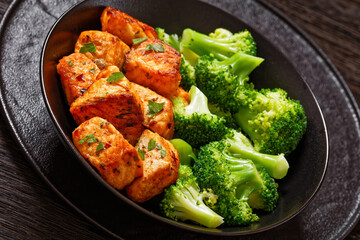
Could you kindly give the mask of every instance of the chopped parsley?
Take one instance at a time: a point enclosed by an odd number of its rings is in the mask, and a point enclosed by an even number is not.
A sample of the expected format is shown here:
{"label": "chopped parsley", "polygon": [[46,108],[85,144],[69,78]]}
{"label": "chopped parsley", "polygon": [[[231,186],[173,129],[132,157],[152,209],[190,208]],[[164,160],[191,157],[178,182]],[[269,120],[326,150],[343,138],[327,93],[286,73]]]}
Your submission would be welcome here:
{"label": "chopped parsley", "polygon": [[97,142],[96,138],[95,138],[94,134],[89,134],[91,135],[88,135],[81,139],[78,143],[78,144],[82,144],[86,142],[89,143],[93,143]]}
{"label": "chopped parsley", "polygon": [[104,146],[102,142],[100,141],[98,144],[97,149],[96,147],[96,152],[100,151],[100,150],[104,149]]}
{"label": "chopped parsley", "polygon": [[149,143],[148,144],[148,151],[150,151],[154,149],[155,149],[156,145],[156,141],[154,139],[150,139]]}
{"label": "chopped parsley", "polygon": [[141,159],[144,160],[145,158],[144,151],[139,149],[138,148],[138,153]]}
{"label": "chopped parsley", "polygon": [[68,61],[67,63],[70,67],[74,66],[73,62],[72,61]]}
{"label": "chopped parsley", "polygon": [[113,73],[107,78],[107,82],[115,82],[123,78],[124,76],[125,75],[121,72],[115,72]]}
{"label": "chopped parsley", "polygon": [[142,37],[144,38],[140,38],[132,39],[133,45],[139,44],[140,43],[148,39],[148,37]]}
{"label": "chopped parsley", "polygon": [[96,73],[94,68],[93,68],[89,70],[91,73],[95,74]]}
{"label": "chopped parsley", "polygon": [[148,44],[145,49],[145,51],[150,50],[152,50],[156,52],[163,52],[165,51],[163,47],[163,44],[155,44],[151,45],[153,44]]}
{"label": "chopped parsley", "polygon": [[148,100],[148,112],[147,116],[150,118],[151,118],[161,111],[162,110],[163,110],[164,103],[158,103],[152,100]]}
{"label": "chopped parsley", "polygon": [[166,150],[165,149],[161,149],[160,151],[161,155],[161,158],[164,158],[166,155]]}
{"label": "chopped parsley", "polygon": [[80,53],[84,53],[88,52],[95,53],[96,51],[96,47],[93,42],[87,42],[89,43],[84,43],[83,47],[80,48]]}
{"label": "chopped parsley", "polygon": [[161,150],[162,148],[162,146],[160,144],[156,146],[156,149]]}

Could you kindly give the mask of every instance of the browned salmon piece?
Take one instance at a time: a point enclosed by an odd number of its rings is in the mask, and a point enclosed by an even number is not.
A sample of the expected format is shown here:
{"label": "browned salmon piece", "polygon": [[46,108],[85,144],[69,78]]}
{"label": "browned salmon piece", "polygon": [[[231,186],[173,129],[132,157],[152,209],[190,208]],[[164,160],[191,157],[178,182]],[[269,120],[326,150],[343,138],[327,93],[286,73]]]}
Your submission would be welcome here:
{"label": "browned salmon piece", "polygon": [[190,103],[190,96],[188,92],[183,89],[184,88],[179,87],[177,90],[177,92],[175,96],[173,97],[178,98],[178,97],[182,98],[184,105],[185,106],[189,105]]}
{"label": "browned salmon piece", "polygon": [[141,38],[145,37],[152,38],[158,38],[157,34],[155,29],[148,25],[138,20],[119,10],[110,7],[106,7],[102,13],[101,18],[102,30],[110,33],[118,37],[128,45],[130,46],[133,44],[132,40],[136,38]]}
{"label": "browned salmon piece", "polygon": [[[126,77],[131,81],[151,89],[161,95],[170,99],[175,95],[181,79],[181,76],[179,72],[181,59],[180,53],[175,49],[158,39],[149,39],[132,47],[131,51],[127,54],[124,66],[124,70],[126,73]],[[147,45],[162,45],[164,51],[162,52],[151,50],[146,50]]]}
{"label": "browned salmon piece", "polygon": [[61,78],[62,85],[68,104],[71,105],[71,103],[85,92],[88,88],[96,79],[97,74],[101,71],[96,64],[83,54],[79,53],[74,53],[70,55],[63,57],[59,62],[57,66],[57,71]]}
{"label": "browned salmon piece", "polygon": [[[144,109],[144,120],[143,125],[166,139],[170,139],[173,137],[175,124],[174,123],[173,106],[171,101],[166,98],[147,88],[142,86],[135,83],[131,83],[138,94],[143,103]],[[163,104],[161,109],[159,112],[153,111],[153,106],[156,104]]]}
{"label": "browned salmon piece", "polygon": [[72,103],[70,110],[76,122],[80,124],[89,119],[96,117],[102,117],[114,125],[116,129],[120,131],[129,142],[134,145],[144,129],[143,124],[143,105],[141,100],[129,81],[124,77],[113,82],[108,81],[113,74],[120,74],[118,67],[109,67],[102,73],[100,73],[102,77],[91,85],[86,92]]}
{"label": "browned salmon piece", "polygon": [[102,177],[111,185],[115,188],[120,190],[131,183],[132,183],[135,178],[143,175],[143,163],[136,150],[122,135],[113,125],[104,119],[98,117],[94,117],[78,126],[72,133],[74,144],[80,153],[92,166],[96,168]]}
{"label": "browned salmon piece", "polygon": [[[90,59],[101,69],[110,66],[114,65],[121,69],[125,60],[125,55],[130,51],[130,47],[127,45],[117,37],[109,33],[100,31],[83,31],[80,35],[75,45],[75,52],[82,52]],[[93,47],[89,47],[89,45]]]}
{"label": "browned salmon piece", "polygon": [[[156,133],[154,133],[149,130],[145,130],[139,140],[135,147],[139,153],[140,157],[144,153],[143,166],[143,176],[134,180],[134,182],[126,188],[127,195],[133,200],[137,202],[144,202],[163,192],[163,189],[175,183],[178,177],[178,170],[180,161],[178,152],[171,143],[160,136]],[[155,143],[155,148],[153,148]]]}

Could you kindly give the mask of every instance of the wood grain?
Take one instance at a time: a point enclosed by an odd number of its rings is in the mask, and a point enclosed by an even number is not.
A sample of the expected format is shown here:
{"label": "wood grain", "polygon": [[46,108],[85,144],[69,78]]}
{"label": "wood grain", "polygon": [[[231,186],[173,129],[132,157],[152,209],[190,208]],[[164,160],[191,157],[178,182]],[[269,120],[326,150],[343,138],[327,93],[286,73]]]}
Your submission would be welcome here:
{"label": "wood grain", "polygon": [[[57,197],[36,173],[22,154],[20,149],[12,139],[10,132],[2,116],[0,116],[0,233],[0,239],[112,239],[77,213]],[[331,60],[341,73],[354,95],[359,105],[360,102],[360,0],[267,0],[270,4],[276,7],[297,24],[314,40]],[[0,19],[2,17],[12,0],[0,0]],[[346,239],[360,239],[360,225],[359,223]]]}

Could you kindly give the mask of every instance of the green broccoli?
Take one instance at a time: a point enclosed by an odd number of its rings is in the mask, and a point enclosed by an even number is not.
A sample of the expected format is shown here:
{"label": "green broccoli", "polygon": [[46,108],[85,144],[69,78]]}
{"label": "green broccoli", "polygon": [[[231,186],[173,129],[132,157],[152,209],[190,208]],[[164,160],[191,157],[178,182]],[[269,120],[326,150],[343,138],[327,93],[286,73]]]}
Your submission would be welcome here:
{"label": "green broccoli", "polygon": [[256,168],[255,164],[250,160],[233,155],[228,151],[228,145],[226,141],[214,141],[200,148],[200,151],[193,167],[194,173],[198,180],[200,187],[213,189],[219,198],[214,210],[219,214],[224,217],[226,223],[230,225],[245,225],[253,222],[259,220],[258,216],[252,212],[252,206],[255,208],[260,208],[266,211],[272,211],[276,206],[278,198],[277,186],[275,182],[269,175],[264,168]]}
{"label": "green broccoli", "polygon": [[228,128],[237,129],[239,128],[235,119],[230,112],[226,111],[222,109],[218,106],[216,104],[208,103],[208,107],[210,112],[213,114],[223,118],[225,118],[226,122],[225,124]]}
{"label": "green broccoli", "polygon": [[252,161],[257,168],[264,168],[268,172],[270,176],[276,179],[281,179],[286,176],[289,168],[289,164],[283,154],[275,155],[266,154],[258,152],[253,146],[250,140],[244,135],[238,131],[232,130],[231,133],[226,136],[222,141],[226,144],[228,152],[233,155],[239,158],[248,159]]}
{"label": "green broccoli", "polygon": [[182,55],[180,69],[181,80],[180,85],[184,90],[189,91],[189,90],[191,87],[192,86],[196,86],[196,80],[195,69],[184,57],[182,53]]}
{"label": "green broccoli", "polygon": [[216,104],[223,109],[235,113],[241,104],[248,99],[248,94],[252,94],[254,84],[248,83],[248,76],[264,59],[245,54],[238,52],[231,57],[225,60],[221,61],[216,60],[212,55],[206,55],[199,58],[195,67],[196,80],[197,86],[208,97],[210,102]]}
{"label": "green broccoli", "polygon": [[287,92],[281,89],[263,89],[259,91],[253,91],[250,98],[248,98],[247,103],[239,106],[237,112],[234,116],[239,126],[250,138],[253,142],[256,150],[263,153],[274,154],[282,153],[287,154],[293,151],[298,144],[306,130],[307,124],[307,120],[304,109],[299,101],[291,99],[287,97]]}
{"label": "green broccoli", "polygon": [[196,156],[190,144],[189,144],[185,141],[181,139],[171,139],[170,141],[176,149],[178,151],[180,158],[180,164],[185,165],[192,166],[192,163]]}
{"label": "green broccoli", "polygon": [[184,53],[186,59],[194,57],[189,55],[184,49],[189,49],[193,52],[199,56],[213,54],[217,60],[224,60],[230,57],[234,54],[240,52],[250,55],[256,56],[256,44],[254,40],[249,31],[245,30],[241,32],[233,34],[227,30],[219,28],[209,35],[203,34],[188,28],[183,31],[182,38],[181,42],[180,42],[182,53]]}
{"label": "green broccoli", "polygon": [[223,223],[223,218],[212,210],[210,207],[214,207],[217,200],[217,196],[210,189],[201,191],[199,185],[197,184],[195,176],[191,173],[191,168],[185,165],[180,165],[179,173],[182,177],[177,180],[176,184],[171,186],[164,191],[164,197],[160,204],[160,208],[165,216],[174,220],[179,220],[184,221],[189,220],[210,228],[215,228]]}
{"label": "green broccoli", "polygon": [[206,96],[197,88],[194,85],[190,90],[189,94],[191,98],[190,104],[185,107],[183,103],[182,99],[177,98],[173,100],[173,104],[175,125],[175,137],[183,139],[193,147],[199,147],[209,142],[222,139],[230,130],[225,126],[226,122],[225,118],[219,117],[211,113],[208,108],[208,104]]}
{"label": "green broccoli", "polygon": [[179,51],[180,49],[180,39],[178,35],[176,34],[167,34],[163,28],[157,27],[156,30],[158,37],[161,40],[165,43],[171,46],[177,50]]}

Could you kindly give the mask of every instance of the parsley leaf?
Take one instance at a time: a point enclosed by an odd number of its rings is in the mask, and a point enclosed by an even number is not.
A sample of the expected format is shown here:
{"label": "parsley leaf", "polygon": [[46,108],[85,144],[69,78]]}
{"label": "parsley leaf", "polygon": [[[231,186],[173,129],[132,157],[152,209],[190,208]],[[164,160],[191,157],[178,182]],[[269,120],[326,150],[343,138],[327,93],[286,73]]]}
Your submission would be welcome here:
{"label": "parsley leaf", "polygon": [[100,150],[104,149],[104,146],[102,142],[100,141],[98,144],[97,149],[96,147],[96,152],[100,151]]}
{"label": "parsley leaf", "polygon": [[125,75],[121,72],[114,72],[107,78],[107,82],[115,82],[123,78],[124,76]]}
{"label": "parsley leaf", "polygon": [[78,144],[82,144],[86,142],[89,143],[94,143],[96,142],[96,138],[95,138],[94,134],[89,134],[91,135],[88,135],[81,139],[78,143]]}
{"label": "parsley leaf", "polygon": [[84,43],[83,47],[81,47],[79,52],[81,53],[92,52],[90,53],[95,53],[96,51],[96,47],[93,42],[87,42],[89,43]]}
{"label": "parsley leaf", "polygon": [[161,150],[162,148],[162,146],[160,144],[156,146],[156,149]]}
{"label": "parsley leaf", "polygon": [[165,51],[163,47],[163,44],[157,44],[151,45],[153,44],[148,44],[145,49],[145,51],[150,50],[152,50],[156,52],[163,52]]}
{"label": "parsley leaf", "polygon": [[140,43],[148,39],[148,37],[142,37],[144,38],[140,38],[132,39],[133,45],[139,44]]}
{"label": "parsley leaf", "polygon": [[95,74],[96,73],[94,68],[93,68],[89,70],[91,73]]}
{"label": "parsley leaf", "polygon": [[148,144],[148,151],[149,151],[153,150],[156,146],[156,141],[154,139],[150,139],[150,140]]}
{"label": "parsley leaf", "polygon": [[152,100],[148,100],[148,112],[147,116],[150,118],[151,118],[161,111],[162,110],[163,110],[164,103],[158,103]]}
{"label": "parsley leaf", "polygon": [[73,62],[71,61],[69,61],[67,62],[70,67],[74,66]]}
{"label": "parsley leaf", "polygon": [[143,150],[138,149],[138,153],[141,159],[144,160],[145,159],[144,152]]}
{"label": "parsley leaf", "polygon": [[160,151],[161,155],[161,158],[164,158],[166,155],[166,150],[165,149],[161,149]]}

